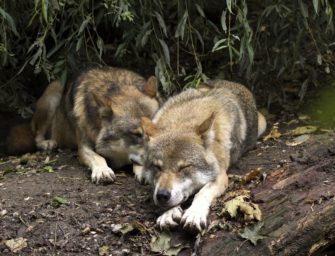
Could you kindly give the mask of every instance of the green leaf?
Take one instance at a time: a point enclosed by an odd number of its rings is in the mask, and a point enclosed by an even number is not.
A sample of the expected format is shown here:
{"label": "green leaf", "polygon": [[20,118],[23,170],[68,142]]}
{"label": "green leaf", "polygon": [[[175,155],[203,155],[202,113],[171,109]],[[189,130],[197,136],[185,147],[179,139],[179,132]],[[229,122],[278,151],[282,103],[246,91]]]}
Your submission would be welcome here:
{"label": "green leaf", "polygon": [[226,12],[224,9],[221,15],[221,25],[224,32],[227,33],[226,17]]}
{"label": "green leaf", "polygon": [[39,47],[35,54],[33,56],[29,63],[30,65],[34,65],[36,62],[39,57],[40,59],[40,57],[42,54],[42,49],[43,48]]}
{"label": "green leaf", "polygon": [[162,29],[165,36],[167,37],[167,30],[165,22],[161,15],[157,12],[156,11],[154,12],[156,19],[157,17],[157,20],[159,24]]}
{"label": "green leaf", "polygon": [[144,47],[146,44],[149,38],[149,36],[152,32],[151,28],[150,30],[146,31],[141,40],[141,47]]}
{"label": "green leaf", "polygon": [[257,245],[257,241],[265,238],[265,236],[260,235],[259,232],[262,227],[263,227],[264,223],[265,222],[259,222],[253,225],[246,226],[243,231],[239,233],[240,237],[244,238],[250,241],[252,244]]}
{"label": "green leaf", "polygon": [[198,12],[201,16],[205,18],[205,14],[201,6],[197,4],[195,4],[195,6]]}
{"label": "green leaf", "polygon": [[6,20],[10,28],[15,35],[19,37],[19,35],[17,31],[15,23],[13,19],[10,14],[8,14],[5,10],[0,7],[0,15],[4,18],[2,19]]}
{"label": "green leaf", "polygon": [[59,196],[55,196],[52,201],[54,201],[52,202],[58,205],[61,205],[67,203],[67,200],[64,198]]}
{"label": "green leaf", "polygon": [[184,35],[186,22],[188,17],[188,13],[186,9],[182,18],[177,26],[176,30],[175,35],[176,38],[181,37],[182,41],[184,37]]}
{"label": "green leaf", "polygon": [[161,39],[159,39],[160,44],[163,50],[164,55],[166,63],[170,66],[170,55],[168,47],[166,43]]}
{"label": "green leaf", "polygon": [[48,23],[48,9],[49,1],[47,0],[41,0],[42,10],[42,14],[45,21],[46,22]]}
{"label": "green leaf", "polygon": [[53,173],[54,171],[52,166],[46,165],[48,166],[44,166],[43,169],[44,171],[49,173]]}
{"label": "green leaf", "polygon": [[249,60],[250,64],[252,64],[254,59],[254,51],[252,46],[250,45],[252,44],[247,43],[247,47],[246,45],[247,48]]}
{"label": "green leaf", "polygon": [[226,38],[222,39],[221,39],[217,41],[214,45],[212,49],[212,52],[214,52],[228,47],[227,41],[229,40]]}
{"label": "green leaf", "polygon": [[204,42],[202,37],[200,33],[197,29],[193,28],[194,32],[195,32],[198,39],[201,44],[202,48],[202,51],[204,51]]}
{"label": "green leaf", "polygon": [[77,42],[76,47],[76,48],[77,53],[80,49],[82,45],[84,36],[80,36]]}
{"label": "green leaf", "polygon": [[62,84],[66,84],[67,78],[67,69],[65,66],[64,69],[60,77],[60,79],[62,83]]}
{"label": "green leaf", "polygon": [[227,7],[230,13],[232,13],[232,0],[226,0]]}
{"label": "green leaf", "polygon": [[91,17],[89,16],[86,17],[86,18],[82,23],[78,31],[78,35],[79,35],[84,31],[87,26],[91,21]]}
{"label": "green leaf", "polygon": [[319,1],[321,0],[313,0],[313,6],[316,13],[318,13],[319,9]]}
{"label": "green leaf", "polygon": [[302,15],[304,16],[302,17],[308,18],[309,14],[308,13],[308,9],[307,5],[303,2],[301,1],[303,0],[299,0],[299,3]]}

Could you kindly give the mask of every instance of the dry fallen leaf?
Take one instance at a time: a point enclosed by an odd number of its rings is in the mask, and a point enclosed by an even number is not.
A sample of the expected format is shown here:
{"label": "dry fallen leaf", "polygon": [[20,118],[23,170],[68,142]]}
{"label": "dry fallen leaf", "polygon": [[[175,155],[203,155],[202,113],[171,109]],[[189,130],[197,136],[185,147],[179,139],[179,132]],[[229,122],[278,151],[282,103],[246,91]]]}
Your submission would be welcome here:
{"label": "dry fallen leaf", "polygon": [[224,207],[220,215],[224,213],[229,213],[230,217],[235,218],[239,212],[243,213],[245,221],[249,221],[254,220],[260,221],[262,218],[262,213],[258,205],[247,201],[248,200],[248,196],[237,196],[237,197],[229,201],[224,204]]}
{"label": "dry fallen leaf", "polygon": [[248,226],[245,227],[243,231],[238,234],[243,238],[244,238],[248,240],[255,245],[257,245],[257,241],[266,237],[261,235],[260,236],[259,232],[261,228],[262,228],[264,224],[263,222],[259,222],[254,225]]}
{"label": "dry fallen leaf", "polygon": [[282,134],[279,131],[277,126],[275,124],[271,129],[270,133],[263,138],[263,141],[267,141],[271,139],[276,140],[281,137]]}
{"label": "dry fallen leaf", "polygon": [[109,255],[109,247],[107,246],[103,246],[99,248],[99,256],[104,256]]}
{"label": "dry fallen leaf", "polygon": [[305,135],[301,135],[291,140],[286,142],[285,144],[288,146],[296,146],[301,144],[307,141],[310,137],[310,135],[304,134]]}
{"label": "dry fallen leaf", "polygon": [[236,190],[225,193],[223,198],[222,199],[223,202],[230,200],[239,196],[245,196],[249,198],[250,196],[250,190],[242,189],[238,189],[240,190]]}
{"label": "dry fallen leaf", "polygon": [[171,242],[171,235],[166,232],[161,232],[158,237],[152,237],[150,245],[151,251],[156,253],[160,253],[160,255],[169,256],[177,256],[182,249],[190,247],[187,245],[179,244],[175,246],[172,246],[170,242]]}
{"label": "dry fallen leaf", "polygon": [[15,253],[21,250],[26,247],[27,247],[27,239],[25,238],[20,237],[18,238],[7,240],[5,241],[5,245],[13,252]]}
{"label": "dry fallen leaf", "polygon": [[249,172],[242,178],[241,183],[243,185],[244,185],[251,182],[253,180],[255,180],[260,177],[262,173],[261,174],[261,169],[260,167],[255,170],[253,170]]}
{"label": "dry fallen leaf", "polygon": [[112,232],[115,233],[122,233],[120,234],[125,235],[132,231],[136,229],[133,224],[129,223],[121,223],[123,224],[118,224],[112,225]]}
{"label": "dry fallen leaf", "polygon": [[300,126],[302,127],[298,127],[294,129],[289,132],[289,135],[295,136],[299,136],[300,135],[314,133],[316,130],[317,132],[318,127],[316,126]]}

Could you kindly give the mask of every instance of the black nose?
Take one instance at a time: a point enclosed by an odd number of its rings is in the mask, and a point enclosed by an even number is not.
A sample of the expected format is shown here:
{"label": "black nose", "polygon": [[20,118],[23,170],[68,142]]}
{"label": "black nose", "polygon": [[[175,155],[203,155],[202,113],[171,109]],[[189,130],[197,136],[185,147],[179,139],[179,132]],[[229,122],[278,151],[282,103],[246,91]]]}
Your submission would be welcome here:
{"label": "black nose", "polygon": [[165,189],[159,189],[157,192],[156,197],[158,202],[162,203],[166,203],[171,197],[171,195],[170,191],[169,191]]}

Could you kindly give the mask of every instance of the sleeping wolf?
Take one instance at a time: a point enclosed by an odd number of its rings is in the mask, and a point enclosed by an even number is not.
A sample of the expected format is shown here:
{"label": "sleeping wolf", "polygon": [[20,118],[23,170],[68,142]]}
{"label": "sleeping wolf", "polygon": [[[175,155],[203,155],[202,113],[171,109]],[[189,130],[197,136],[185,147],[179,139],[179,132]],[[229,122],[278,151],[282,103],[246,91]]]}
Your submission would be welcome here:
{"label": "sleeping wolf", "polygon": [[116,178],[113,171],[107,164],[106,159],[112,168],[117,168],[130,164],[129,153],[135,153],[143,147],[143,134],[141,126],[141,117],[151,118],[159,107],[156,81],[156,77],[150,77],[147,81],[138,74],[124,69],[106,67],[104,68],[92,68],[79,75],[75,81],[64,88],[59,81],[55,81],[50,84],[37,102],[31,125],[37,148],[44,150],[50,150],[56,147],[77,147],[80,160],[92,170],[91,178],[93,182],[112,181]]}
{"label": "sleeping wolf", "polygon": [[[155,204],[168,210],[158,218],[157,223],[161,228],[169,228],[181,224],[184,228],[201,231],[207,224],[207,217],[211,203],[227,189],[228,183],[227,169],[246,151],[255,147],[257,138],[263,133],[266,127],[265,118],[257,111],[254,98],[249,90],[240,84],[221,80],[216,80],[202,85],[200,89],[189,89],[169,99],[155,115],[152,121],[147,118],[142,118],[142,127],[148,139],[143,156],[133,155],[131,159],[144,167],[134,166],[135,175],[139,180],[143,179],[153,186],[153,197]],[[191,205],[184,213],[180,205],[194,194],[195,195]]]}

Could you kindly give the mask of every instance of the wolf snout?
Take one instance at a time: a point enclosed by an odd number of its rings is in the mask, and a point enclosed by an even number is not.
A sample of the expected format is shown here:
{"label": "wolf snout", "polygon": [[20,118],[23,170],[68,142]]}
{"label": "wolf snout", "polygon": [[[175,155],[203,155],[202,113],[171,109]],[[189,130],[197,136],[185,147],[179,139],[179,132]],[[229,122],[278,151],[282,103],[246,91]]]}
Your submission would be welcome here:
{"label": "wolf snout", "polygon": [[165,189],[159,189],[157,192],[156,196],[157,202],[161,204],[165,204],[170,200],[171,196],[171,192]]}

